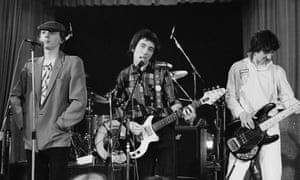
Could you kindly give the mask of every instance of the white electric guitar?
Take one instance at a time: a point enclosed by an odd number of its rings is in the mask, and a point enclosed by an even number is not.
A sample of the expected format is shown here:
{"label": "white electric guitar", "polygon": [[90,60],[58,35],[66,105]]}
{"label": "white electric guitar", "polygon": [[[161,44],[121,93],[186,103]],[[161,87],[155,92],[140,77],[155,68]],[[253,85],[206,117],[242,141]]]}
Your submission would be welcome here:
{"label": "white electric guitar", "polygon": [[[182,117],[182,110],[178,110],[170,115],[152,124],[152,119],[155,117],[152,115],[148,116],[143,125],[142,124],[143,129],[142,134],[137,137],[140,141],[139,147],[129,153],[131,158],[134,159],[140,158],[146,152],[148,147],[151,142],[154,142],[159,141],[159,137],[157,136],[155,132],[169,124],[175,121],[179,118]],[[220,88],[205,92],[203,96],[200,100],[196,101],[194,101],[191,105],[195,108],[199,107],[201,105],[205,104],[209,104],[209,105],[214,103],[221,97],[225,94],[225,89],[223,88]]]}

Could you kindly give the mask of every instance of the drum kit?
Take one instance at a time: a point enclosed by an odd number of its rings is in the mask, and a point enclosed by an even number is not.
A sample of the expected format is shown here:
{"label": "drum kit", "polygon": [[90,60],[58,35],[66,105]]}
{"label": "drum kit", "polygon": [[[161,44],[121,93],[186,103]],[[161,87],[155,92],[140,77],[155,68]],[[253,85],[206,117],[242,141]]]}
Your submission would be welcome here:
{"label": "drum kit", "polygon": [[[88,88],[88,99],[85,116],[83,120],[71,130],[72,134],[72,149],[71,158],[77,160],[82,157],[89,156],[95,157],[97,159],[101,162],[105,163],[109,160],[114,163],[121,164],[125,162],[127,158],[126,154],[125,145],[122,140],[126,133],[126,129],[124,125],[121,125],[121,123],[113,118],[111,104],[111,100],[113,92],[109,92],[104,96],[99,95],[91,90],[91,88]],[[110,111],[109,115],[105,114],[99,115],[94,113],[94,104],[99,104],[109,106]],[[185,71],[179,70],[170,72],[170,75],[174,81],[175,80],[185,77],[188,73]]]}
{"label": "drum kit", "polygon": [[[96,93],[92,91],[88,90],[88,101],[85,116],[83,120],[77,125],[72,129],[72,149],[71,158],[77,160],[83,157],[91,156],[96,157],[93,159],[99,159],[104,161],[110,157],[110,147],[115,155],[117,152],[116,148],[111,146],[116,144],[117,140],[117,130],[119,130],[120,124],[117,120],[113,120],[111,115],[104,114],[100,115],[94,113],[94,105],[99,104],[110,105],[110,97],[101,96]],[[124,158],[113,157],[117,163],[122,163],[121,160],[123,161]]]}

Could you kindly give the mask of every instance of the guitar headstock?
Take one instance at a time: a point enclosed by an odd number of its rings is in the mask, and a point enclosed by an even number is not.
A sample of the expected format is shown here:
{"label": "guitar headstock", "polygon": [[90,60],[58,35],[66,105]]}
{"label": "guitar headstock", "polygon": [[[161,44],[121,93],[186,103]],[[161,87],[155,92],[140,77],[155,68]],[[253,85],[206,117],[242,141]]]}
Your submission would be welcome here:
{"label": "guitar headstock", "polygon": [[214,103],[225,94],[226,90],[225,88],[215,88],[215,89],[208,91],[206,91],[200,101],[201,101],[202,104],[206,104],[210,105]]}

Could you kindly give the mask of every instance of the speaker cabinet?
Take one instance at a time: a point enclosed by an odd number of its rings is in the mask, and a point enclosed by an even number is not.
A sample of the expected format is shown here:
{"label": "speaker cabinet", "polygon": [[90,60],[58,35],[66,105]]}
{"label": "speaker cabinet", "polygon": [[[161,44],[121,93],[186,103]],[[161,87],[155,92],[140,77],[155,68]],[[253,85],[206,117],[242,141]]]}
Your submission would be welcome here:
{"label": "speaker cabinet", "polygon": [[206,138],[207,130],[199,125],[195,126],[176,126],[176,164],[177,180],[185,179],[186,180],[200,179],[200,177],[206,177],[206,161],[207,157],[206,146]]}

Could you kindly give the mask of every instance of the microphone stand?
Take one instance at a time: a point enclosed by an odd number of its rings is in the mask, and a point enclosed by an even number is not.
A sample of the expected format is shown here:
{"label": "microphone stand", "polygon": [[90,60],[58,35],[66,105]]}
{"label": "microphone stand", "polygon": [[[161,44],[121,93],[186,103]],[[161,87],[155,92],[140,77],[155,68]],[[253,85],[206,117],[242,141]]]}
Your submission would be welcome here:
{"label": "microphone stand", "polygon": [[[134,86],[130,95],[126,103],[125,104],[125,109],[127,112],[129,105],[130,100],[131,102],[131,111],[132,113],[131,118],[133,121],[134,117],[134,105],[133,96],[137,86],[138,82],[140,81],[143,74],[143,71],[140,71],[140,68],[138,71],[138,75],[134,84]],[[130,180],[130,154],[129,156],[130,150],[130,132],[128,126],[126,129],[126,162],[126,180]],[[126,123],[127,125],[128,121],[126,118]],[[137,179],[139,180],[139,178],[137,175]],[[124,117],[123,120],[125,119]]]}
{"label": "microphone stand", "polygon": [[[1,176],[5,174],[4,169],[5,160],[4,154],[5,156],[4,149],[3,145],[5,144],[4,141],[7,137],[7,133],[9,137],[7,138],[10,138],[10,133],[12,133],[8,130],[5,129],[7,125],[7,116],[11,116],[10,109],[11,111],[11,107],[9,104],[11,103],[9,103],[11,95],[11,90],[12,92],[13,85],[15,78],[17,67],[17,66],[19,63],[19,51],[18,54],[16,62],[13,70],[12,79],[10,86],[8,100],[5,107],[4,114],[4,119],[2,122],[0,132],[0,140],[2,140],[1,155],[1,161],[0,174]],[[21,47],[24,42],[23,40],[21,45]],[[6,134],[4,131],[6,130]],[[10,154],[7,155],[10,156]],[[9,164],[9,161],[8,162]]]}
{"label": "microphone stand", "polygon": [[35,178],[35,153],[36,135],[36,126],[35,122],[36,118],[36,112],[35,105],[36,107],[35,98],[35,76],[34,59],[34,53],[35,49],[34,48],[34,44],[31,43],[31,57],[32,75],[32,95],[32,103],[33,107],[32,112],[32,157],[31,161],[32,159],[31,165],[32,163],[31,172],[31,180],[34,180]]}
{"label": "microphone stand", "polygon": [[11,119],[11,109],[9,105],[7,112],[6,110],[5,116],[3,122],[4,122],[2,125],[0,138],[1,140],[1,160],[0,175],[0,179],[9,179],[10,176],[9,171],[10,150],[11,140],[10,138],[11,136],[10,130],[4,127],[10,126],[7,123],[7,119],[8,115]]}
{"label": "microphone stand", "polygon": [[204,83],[205,83],[203,79],[193,64],[190,59],[185,52],[177,40],[174,34],[172,37],[171,35],[171,39],[173,39],[177,47],[183,54],[188,62],[192,68],[193,69],[193,73],[194,89],[194,100],[196,100],[197,88],[196,80],[196,76],[198,76],[204,85]]}

